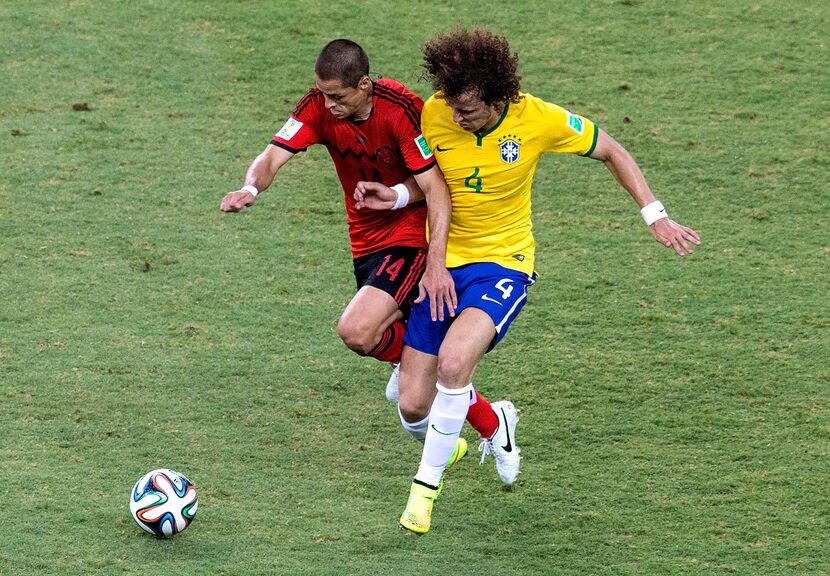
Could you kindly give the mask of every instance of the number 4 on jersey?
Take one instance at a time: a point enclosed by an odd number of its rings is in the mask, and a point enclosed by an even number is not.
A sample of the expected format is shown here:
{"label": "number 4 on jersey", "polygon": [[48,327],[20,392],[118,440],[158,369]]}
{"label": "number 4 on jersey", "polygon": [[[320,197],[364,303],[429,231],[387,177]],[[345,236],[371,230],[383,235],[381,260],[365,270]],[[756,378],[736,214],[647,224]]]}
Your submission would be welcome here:
{"label": "number 4 on jersey", "polygon": [[471,175],[466,178],[464,183],[465,187],[474,189],[476,193],[481,193],[483,188],[482,182],[482,178],[478,177],[480,172],[480,168],[476,167]]}

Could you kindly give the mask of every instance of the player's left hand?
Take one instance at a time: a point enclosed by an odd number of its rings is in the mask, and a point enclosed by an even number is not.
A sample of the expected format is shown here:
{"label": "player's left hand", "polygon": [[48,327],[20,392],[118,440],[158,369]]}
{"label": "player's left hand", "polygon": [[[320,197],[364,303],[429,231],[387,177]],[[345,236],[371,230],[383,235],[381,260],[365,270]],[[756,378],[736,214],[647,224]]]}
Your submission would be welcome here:
{"label": "player's left hand", "polygon": [[419,295],[414,303],[419,303],[429,296],[430,304],[431,319],[443,321],[445,317],[444,313],[445,305],[450,317],[454,317],[456,308],[458,304],[453,279],[446,267],[427,263],[424,273],[419,283]]}
{"label": "player's left hand", "polygon": [[663,218],[651,224],[651,231],[654,239],[667,247],[674,249],[676,253],[680,256],[693,253],[693,249],[689,246],[689,242],[699,246],[700,242],[700,236],[696,231],[680,224],[668,218]]}
{"label": "player's left hand", "polygon": [[381,183],[368,181],[361,181],[357,183],[354,195],[357,209],[369,208],[375,210],[388,210],[393,207],[398,197],[395,191]]}

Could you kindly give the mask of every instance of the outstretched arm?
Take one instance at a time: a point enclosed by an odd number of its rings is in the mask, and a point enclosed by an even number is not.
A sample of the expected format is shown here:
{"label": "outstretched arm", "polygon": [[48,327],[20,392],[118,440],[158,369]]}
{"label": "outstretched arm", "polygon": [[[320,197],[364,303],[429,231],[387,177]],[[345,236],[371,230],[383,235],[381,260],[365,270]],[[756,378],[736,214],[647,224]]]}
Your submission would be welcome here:
{"label": "outstretched arm", "polygon": [[697,232],[670,219],[660,204],[656,200],[641,170],[633,158],[624,147],[598,127],[597,145],[589,157],[602,161],[615,178],[629,193],[641,209],[655,240],[667,247],[673,248],[678,255],[682,256],[694,252],[689,243],[700,245],[700,238]]}
{"label": "outstretched arm", "polygon": [[280,168],[295,155],[280,147],[269,144],[264,151],[257,156],[248,169],[244,185],[240,190],[229,192],[223,199],[220,205],[220,209],[225,212],[239,212],[245,207],[253,205],[257,194],[269,187]]}

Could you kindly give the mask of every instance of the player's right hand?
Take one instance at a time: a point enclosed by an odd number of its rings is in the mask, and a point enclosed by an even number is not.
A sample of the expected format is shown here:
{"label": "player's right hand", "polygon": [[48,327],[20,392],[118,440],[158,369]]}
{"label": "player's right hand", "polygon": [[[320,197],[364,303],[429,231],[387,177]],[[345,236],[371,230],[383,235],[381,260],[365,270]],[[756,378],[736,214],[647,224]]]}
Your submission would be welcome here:
{"label": "player's right hand", "polygon": [[248,191],[239,190],[237,191],[228,193],[223,199],[220,205],[220,210],[227,212],[239,212],[244,208],[253,205],[255,202],[255,197]]}
{"label": "player's right hand", "polygon": [[374,210],[388,210],[393,207],[397,199],[397,194],[395,191],[381,183],[369,181],[358,182],[353,196],[356,202],[357,209],[361,209],[366,208]]}
{"label": "player's right hand", "polygon": [[444,321],[445,317],[444,312],[446,306],[450,317],[455,317],[455,313],[458,303],[453,278],[444,265],[434,265],[428,262],[419,284],[419,294],[414,303],[420,303],[428,297],[430,304],[430,312],[432,321]]}

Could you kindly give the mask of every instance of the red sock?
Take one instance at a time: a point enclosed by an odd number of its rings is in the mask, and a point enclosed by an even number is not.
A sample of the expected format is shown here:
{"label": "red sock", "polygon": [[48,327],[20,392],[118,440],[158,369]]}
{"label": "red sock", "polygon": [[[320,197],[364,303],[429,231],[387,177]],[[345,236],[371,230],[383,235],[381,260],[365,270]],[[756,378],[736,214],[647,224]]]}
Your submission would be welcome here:
{"label": "red sock", "polygon": [[385,362],[395,363],[399,363],[401,358],[405,328],[404,322],[396,321],[391,324],[383,333],[379,342],[373,350],[368,353],[368,355]]}
{"label": "red sock", "polygon": [[492,437],[498,427],[499,423],[498,419],[490,404],[477,390],[473,389],[474,395],[467,413],[467,420],[472,427],[479,433],[482,438],[488,438]]}

